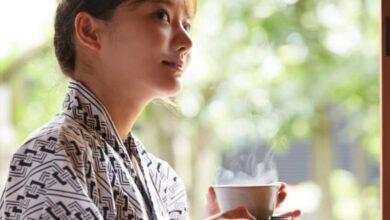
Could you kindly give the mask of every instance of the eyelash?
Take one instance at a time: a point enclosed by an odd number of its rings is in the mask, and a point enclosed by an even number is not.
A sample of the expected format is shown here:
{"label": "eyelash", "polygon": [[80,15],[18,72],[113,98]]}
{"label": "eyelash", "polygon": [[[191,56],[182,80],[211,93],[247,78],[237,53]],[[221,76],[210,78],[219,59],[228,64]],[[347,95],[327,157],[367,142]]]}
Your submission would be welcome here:
{"label": "eyelash", "polygon": [[[169,14],[166,10],[162,9],[160,10],[155,13],[158,19],[164,20],[168,22],[170,22],[170,18]],[[191,29],[191,24],[189,23],[184,23],[183,26],[186,31],[190,31]],[[164,17],[160,17],[165,15],[167,19],[165,20]]]}
{"label": "eyelash", "polygon": [[165,10],[160,10],[155,13],[157,17],[158,18],[162,20],[166,20],[163,18],[159,16],[163,15],[162,16],[166,15],[167,19],[167,22],[170,22],[170,18],[168,12]]}
{"label": "eyelash", "polygon": [[183,26],[184,28],[188,33],[191,29],[191,24],[189,23],[184,23]]}

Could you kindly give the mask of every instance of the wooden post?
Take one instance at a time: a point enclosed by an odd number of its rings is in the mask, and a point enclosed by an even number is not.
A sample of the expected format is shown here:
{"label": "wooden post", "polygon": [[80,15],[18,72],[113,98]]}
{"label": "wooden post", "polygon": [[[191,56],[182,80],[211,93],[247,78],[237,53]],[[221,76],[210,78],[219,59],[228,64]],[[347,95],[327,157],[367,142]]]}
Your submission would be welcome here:
{"label": "wooden post", "polygon": [[381,177],[381,200],[382,220],[390,219],[390,151],[390,0],[382,0],[382,55],[381,66],[382,64],[381,73],[381,114],[382,128],[381,130],[382,144]]}

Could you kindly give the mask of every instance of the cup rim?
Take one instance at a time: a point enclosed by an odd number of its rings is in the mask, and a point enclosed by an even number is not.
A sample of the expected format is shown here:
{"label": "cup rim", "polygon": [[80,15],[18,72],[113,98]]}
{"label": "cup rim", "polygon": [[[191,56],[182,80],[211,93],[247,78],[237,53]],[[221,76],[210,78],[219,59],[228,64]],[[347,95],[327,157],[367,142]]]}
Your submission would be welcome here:
{"label": "cup rim", "polygon": [[275,186],[279,187],[281,185],[277,183],[273,183],[271,184],[265,184],[253,185],[255,184],[251,185],[244,185],[246,184],[240,185],[231,185],[225,184],[217,185],[213,185],[213,188],[254,188],[271,187]]}

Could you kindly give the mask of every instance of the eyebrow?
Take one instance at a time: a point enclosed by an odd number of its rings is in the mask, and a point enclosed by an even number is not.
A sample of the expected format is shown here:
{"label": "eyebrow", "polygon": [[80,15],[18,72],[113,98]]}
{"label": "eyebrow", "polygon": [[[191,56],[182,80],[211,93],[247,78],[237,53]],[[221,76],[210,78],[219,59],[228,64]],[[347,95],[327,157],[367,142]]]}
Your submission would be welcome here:
{"label": "eyebrow", "polygon": [[[173,7],[174,5],[173,1],[171,0],[134,0],[133,3],[135,4],[144,3],[148,3],[159,4],[159,3],[167,5],[170,7]],[[187,18],[187,19],[191,20],[191,17],[189,13],[189,9],[186,4],[185,14]],[[186,1],[188,0],[184,0],[182,1]]]}
{"label": "eyebrow", "polygon": [[172,6],[174,5],[172,1],[173,0],[147,0],[148,2],[155,3],[161,3],[166,4]]}

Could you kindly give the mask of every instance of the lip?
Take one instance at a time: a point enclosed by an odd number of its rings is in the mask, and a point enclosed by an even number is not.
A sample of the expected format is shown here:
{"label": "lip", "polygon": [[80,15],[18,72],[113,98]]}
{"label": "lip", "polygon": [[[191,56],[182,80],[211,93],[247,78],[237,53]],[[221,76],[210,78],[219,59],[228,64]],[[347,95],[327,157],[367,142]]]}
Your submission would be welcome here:
{"label": "lip", "polygon": [[179,71],[184,71],[184,62],[180,61],[171,61],[163,60],[162,63],[166,65]]}

